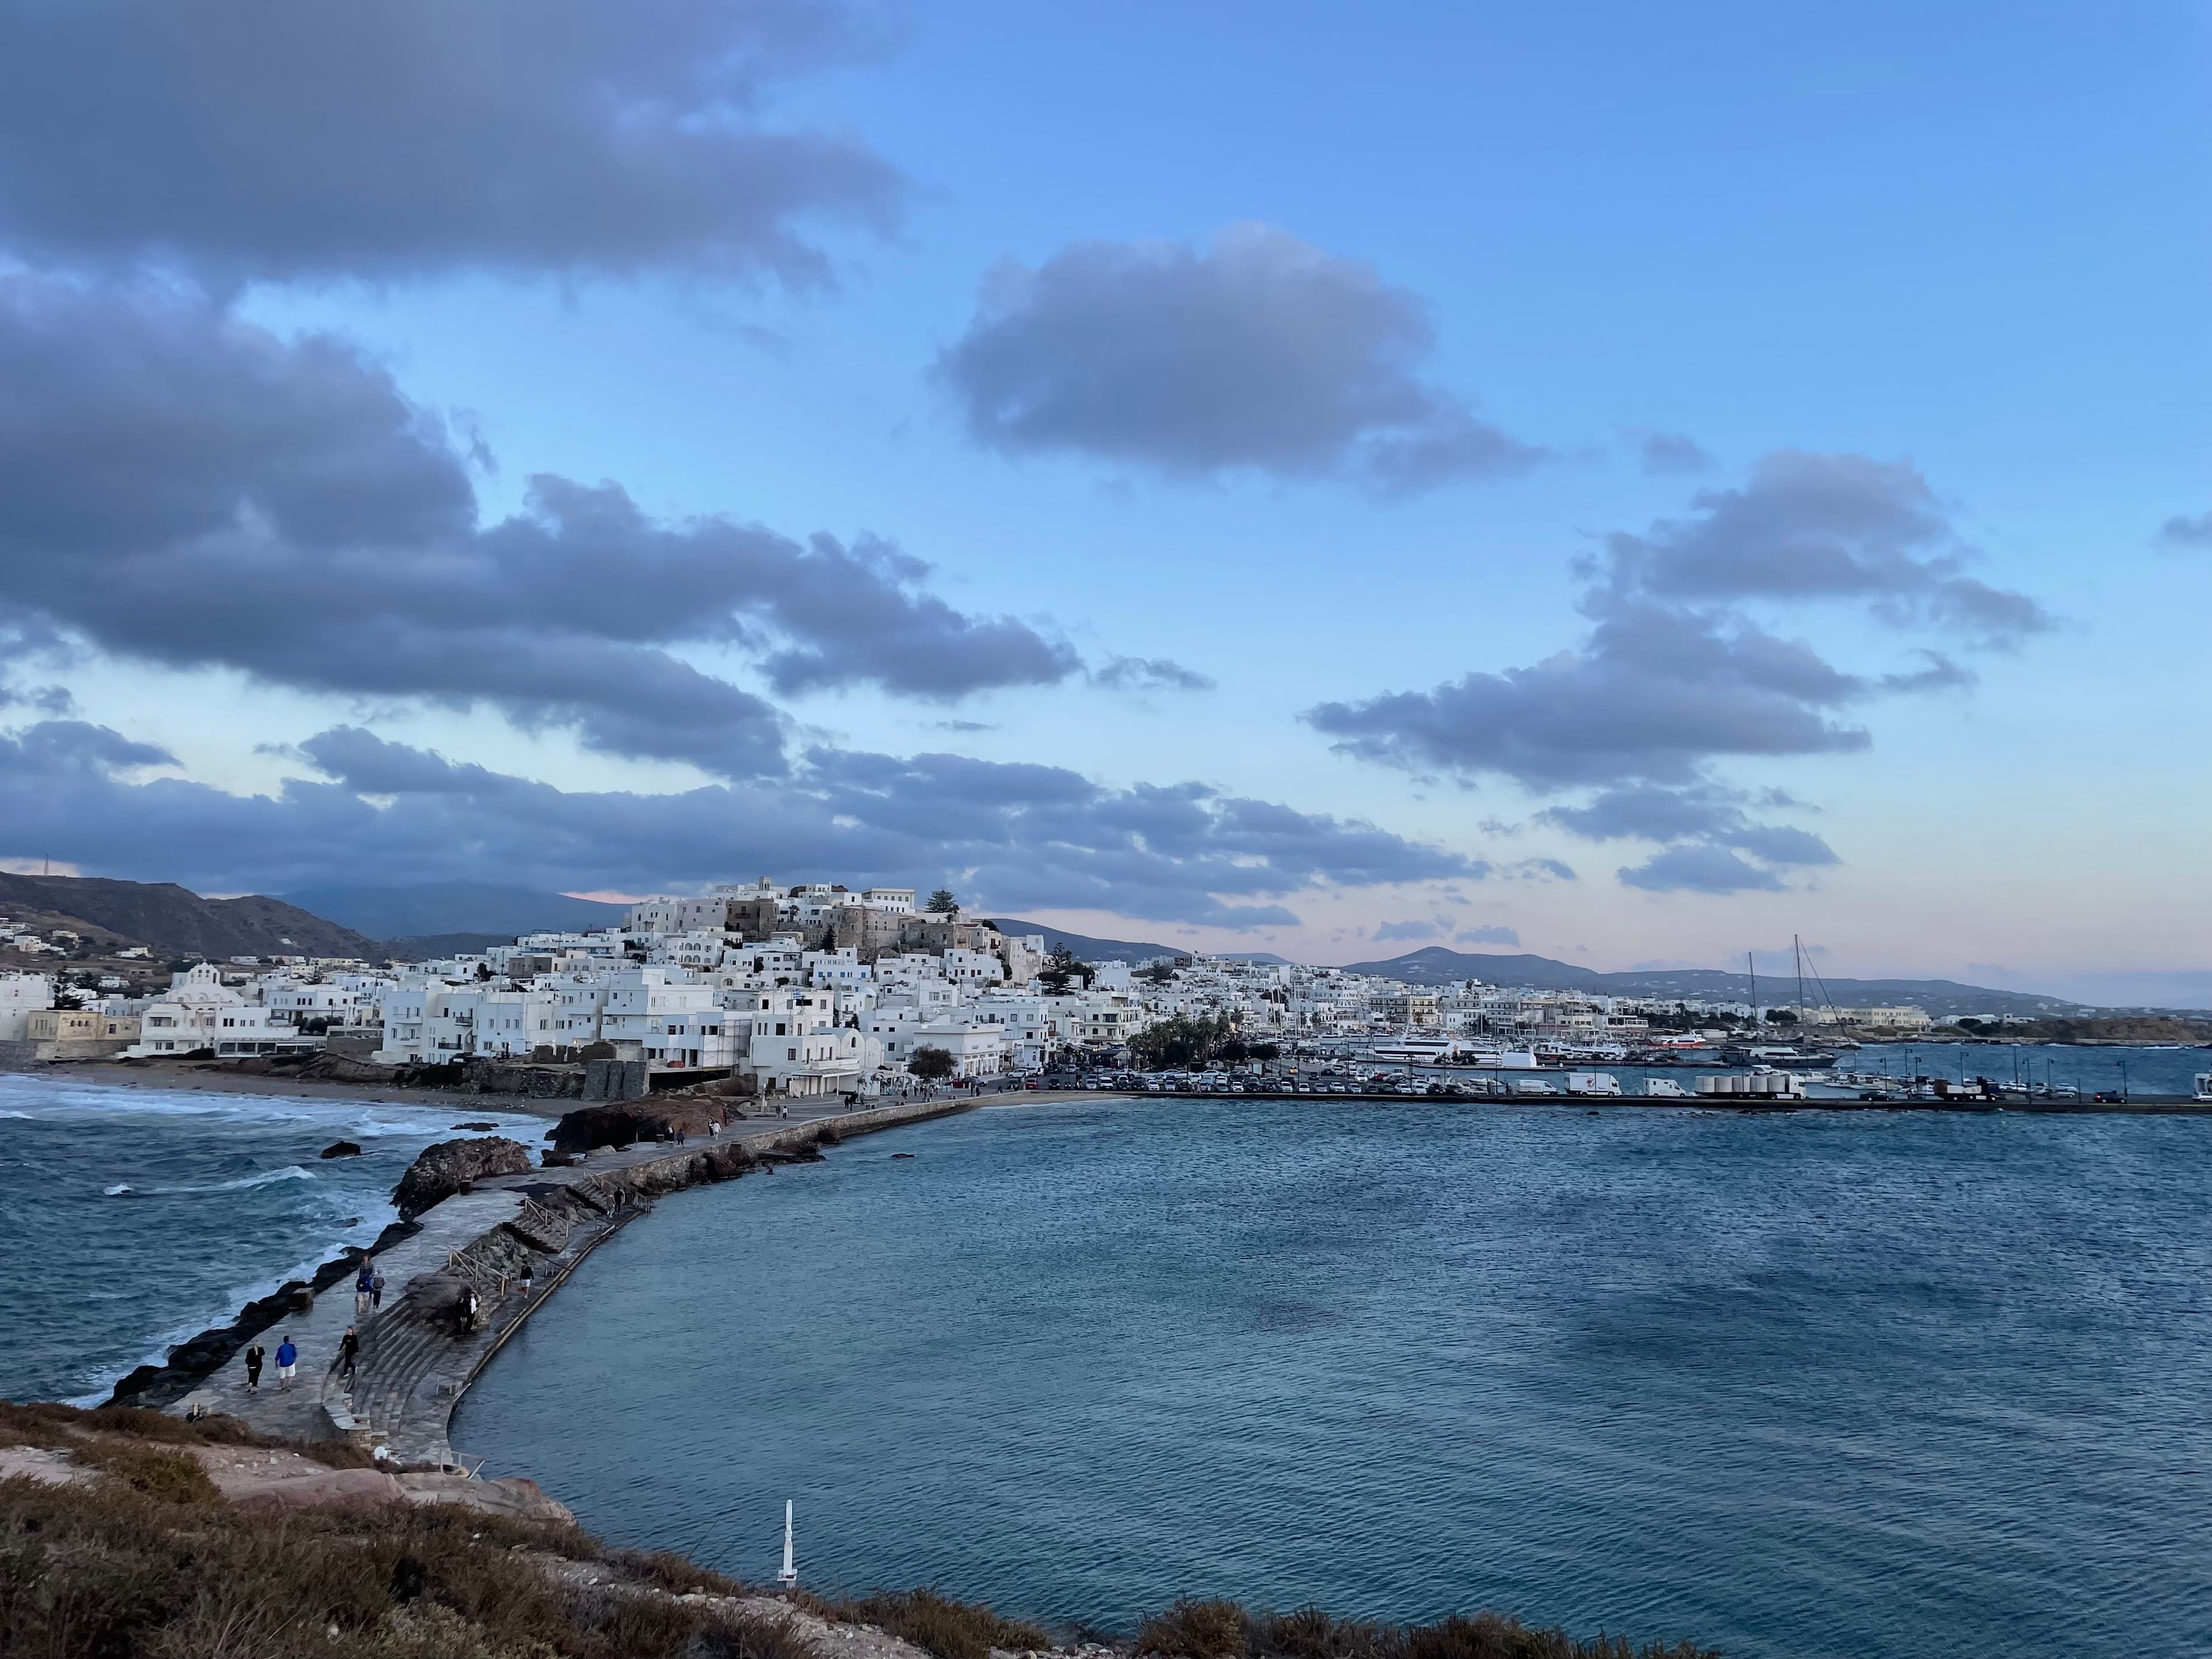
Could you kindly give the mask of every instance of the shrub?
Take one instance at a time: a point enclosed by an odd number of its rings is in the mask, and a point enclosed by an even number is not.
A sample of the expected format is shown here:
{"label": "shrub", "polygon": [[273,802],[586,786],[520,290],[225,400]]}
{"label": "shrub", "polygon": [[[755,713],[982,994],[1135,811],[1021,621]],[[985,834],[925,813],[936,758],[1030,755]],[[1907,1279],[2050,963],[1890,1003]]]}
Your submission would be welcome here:
{"label": "shrub", "polygon": [[1136,1649],[1139,1656],[1161,1656],[1161,1659],[1239,1659],[1246,1653],[1248,1617],[1241,1605],[1228,1601],[1182,1598],[1164,1613],[1149,1616],[1140,1623]]}
{"label": "shrub", "polygon": [[930,1589],[900,1593],[876,1592],[843,1608],[848,1620],[877,1626],[942,1659],[984,1659],[992,1648],[1016,1650],[1050,1648],[1051,1638],[1036,1626],[1006,1620],[986,1607],[955,1601]]}
{"label": "shrub", "polygon": [[150,1498],[169,1504],[220,1504],[224,1501],[208,1474],[195,1460],[180,1452],[165,1450],[153,1445],[95,1442],[76,1449],[76,1462],[98,1468]]}

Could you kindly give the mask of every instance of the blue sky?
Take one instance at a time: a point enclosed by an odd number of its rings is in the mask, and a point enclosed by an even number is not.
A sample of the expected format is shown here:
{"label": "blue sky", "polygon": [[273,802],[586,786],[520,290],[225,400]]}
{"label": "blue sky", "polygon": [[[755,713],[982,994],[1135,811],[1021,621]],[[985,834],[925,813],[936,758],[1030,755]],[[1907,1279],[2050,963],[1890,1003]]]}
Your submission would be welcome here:
{"label": "blue sky", "polygon": [[[0,123],[0,243],[17,283],[18,390],[79,409],[107,480],[1,520],[15,785],[1,855],[225,890],[506,873],[573,890],[635,891],[715,877],[949,880],[993,909],[1316,961],[1387,955],[1408,943],[1523,947],[1600,966],[1718,963],[1802,934],[1833,974],[1926,973],[2130,999],[2211,988],[2197,821],[2211,582],[2208,13],[2200,6],[556,8],[552,46],[507,51],[521,23],[509,0],[467,0],[467,29],[397,26],[374,52],[306,23],[255,42],[258,62],[211,40],[234,87],[130,52],[137,7],[100,3],[71,30],[10,6],[0,30],[55,101]],[[458,599],[420,573],[465,534],[453,512],[416,544],[319,510],[294,565],[334,561],[365,586],[270,594],[263,556],[207,558],[208,526],[85,531],[117,491],[211,465],[190,443],[132,457],[153,393],[91,356],[174,351],[176,386],[232,408],[281,356],[292,389],[281,420],[241,415],[236,457],[192,487],[239,534],[283,517],[274,433],[378,395],[451,462],[479,527],[535,512],[530,480],[615,481],[641,516],[587,559],[571,520]],[[673,158],[696,171],[655,220],[588,117],[547,117],[627,99],[764,143]],[[749,605],[751,582],[787,580],[807,537],[877,572],[880,616]],[[678,664],[728,719],[779,733],[768,763],[720,738],[637,735]],[[284,465],[392,501],[445,463],[366,461],[357,429]],[[436,650],[394,632],[386,668],[330,629],[390,568],[395,617],[440,610]],[[775,534],[781,552],[709,538],[672,564],[623,550],[718,514]],[[544,653],[532,692],[445,669],[455,653]],[[892,630],[973,666],[900,678],[870,665]],[[697,64],[750,66],[748,106],[671,89]],[[545,586],[621,591],[618,626],[580,599],[514,623]],[[70,78],[133,112],[118,137],[68,113]],[[320,77],[341,76],[359,130],[301,115]],[[193,596],[170,607],[186,646],[102,585]],[[340,392],[296,355],[328,335],[360,384]],[[580,714],[555,689],[562,661],[613,690]],[[35,482],[75,477],[77,454],[42,436]],[[390,784],[400,751],[453,763]],[[455,607],[478,608],[501,635],[455,630]]]}

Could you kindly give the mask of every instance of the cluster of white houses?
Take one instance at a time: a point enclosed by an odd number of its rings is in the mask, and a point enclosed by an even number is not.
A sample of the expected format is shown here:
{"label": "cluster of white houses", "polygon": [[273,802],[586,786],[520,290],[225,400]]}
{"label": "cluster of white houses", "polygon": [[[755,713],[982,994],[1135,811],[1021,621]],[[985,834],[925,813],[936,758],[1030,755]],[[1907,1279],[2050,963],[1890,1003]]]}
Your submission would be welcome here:
{"label": "cluster of white houses", "polygon": [[[1249,1038],[1363,1037],[1418,1032],[1536,1042],[1638,1042],[1660,1004],[1464,982],[1443,990],[1330,969],[1199,956],[1086,964],[1075,977],[1048,974],[1044,938],[1005,934],[988,923],[916,910],[913,890],[813,884],[787,888],[765,881],[636,904],[618,929],[528,934],[479,955],[385,968],[336,961],[201,963],[150,998],[78,997],[79,1007],[56,1006],[55,980],[41,974],[0,975],[0,1043],[30,1043],[40,1056],[243,1057],[327,1047],[381,1064],[432,1064],[473,1057],[557,1062],[603,1042],[622,1045],[657,1072],[741,1075],[774,1095],[875,1094],[902,1082],[917,1050],[942,1049],[961,1078],[1038,1070],[1067,1053],[1110,1056],[1156,1019],[1229,1015]],[[1854,1011],[1906,1029],[1928,1023],[1918,1009]]]}

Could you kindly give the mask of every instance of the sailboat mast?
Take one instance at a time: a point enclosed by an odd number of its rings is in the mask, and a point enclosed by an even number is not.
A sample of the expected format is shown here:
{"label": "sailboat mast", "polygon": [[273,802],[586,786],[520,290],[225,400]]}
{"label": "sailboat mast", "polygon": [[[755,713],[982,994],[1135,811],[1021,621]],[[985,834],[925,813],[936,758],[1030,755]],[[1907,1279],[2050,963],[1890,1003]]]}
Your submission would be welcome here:
{"label": "sailboat mast", "polygon": [[1793,950],[1796,975],[1796,1010],[1801,1027],[1803,1022],[1805,1009],[1804,979],[1804,957],[1800,937],[1793,933]]}
{"label": "sailboat mast", "polygon": [[1747,963],[1750,981],[1750,1000],[1754,1026],[1763,1025],[1758,995],[1754,952],[1747,951]]}

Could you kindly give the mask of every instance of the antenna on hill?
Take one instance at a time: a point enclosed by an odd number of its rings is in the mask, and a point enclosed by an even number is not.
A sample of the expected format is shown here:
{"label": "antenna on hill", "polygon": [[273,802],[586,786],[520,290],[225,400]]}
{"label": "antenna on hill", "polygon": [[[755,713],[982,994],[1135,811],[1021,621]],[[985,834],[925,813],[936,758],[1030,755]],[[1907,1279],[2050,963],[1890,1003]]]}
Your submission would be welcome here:
{"label": "antenna on hill", "polygon": [[787,1591],[795,1588],[798,1576],[794,1565],[793,1528],[793,1501],[787,1498],[784,1524],[781,1565],[776,1578],[779,1586]]}

